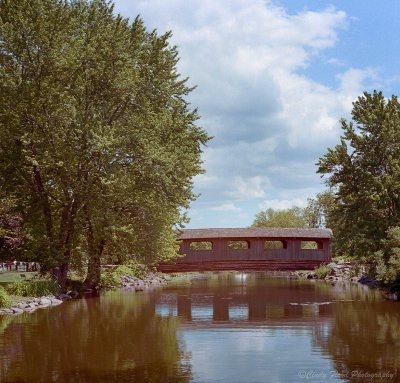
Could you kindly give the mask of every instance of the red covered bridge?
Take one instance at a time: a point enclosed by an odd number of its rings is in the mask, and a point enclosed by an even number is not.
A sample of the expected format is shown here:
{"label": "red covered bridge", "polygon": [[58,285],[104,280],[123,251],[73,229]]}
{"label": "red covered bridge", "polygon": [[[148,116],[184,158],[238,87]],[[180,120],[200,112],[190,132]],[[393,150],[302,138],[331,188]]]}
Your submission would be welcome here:
{"label": "red covered bridge", "polygon": [[222,229],[189,229],[183,230],[179,238],[181,242],[180,251],[181,257],[173,262],[159,264],[157,270],[164,272],[216,271],[231,270],[251,271],[274,270],[289,270],[312,269],[331,260],[330,243],[332,235],[331,229],[277,228],[226,228]]}

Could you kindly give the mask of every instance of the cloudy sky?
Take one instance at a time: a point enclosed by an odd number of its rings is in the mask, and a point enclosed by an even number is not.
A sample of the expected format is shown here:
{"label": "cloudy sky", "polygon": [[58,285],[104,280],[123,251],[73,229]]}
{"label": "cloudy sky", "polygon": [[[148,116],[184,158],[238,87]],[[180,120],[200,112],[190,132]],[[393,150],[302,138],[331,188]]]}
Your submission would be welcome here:
{"label": "cloudy sky", "polygon": [[363,91],[382,90],[386,96],[400,95],[400,0],[196,0],[115,0],[116,10],[123,15],[132,19],[140,14],[149,29],[156,29],[161,33],[171,29],[173,33],[172,43],[178,46],[180,57],[179,70],[182,75],[190,77],[190,85],[198,86],[190,98],[192,105],[199,108],[200,124],[214,138],[205,150],[203,156],[206,173],[195,178],[195,191],[201,194],[190,210],[190,228],[215,227],[244,227],[251,224],[257,212],[270,207],[278,209],[305,205],[308,198],[325,188],[316,170],[315,163],[327,148],[336,144],[340,135],[339,118],[349,116],[353,102]]}

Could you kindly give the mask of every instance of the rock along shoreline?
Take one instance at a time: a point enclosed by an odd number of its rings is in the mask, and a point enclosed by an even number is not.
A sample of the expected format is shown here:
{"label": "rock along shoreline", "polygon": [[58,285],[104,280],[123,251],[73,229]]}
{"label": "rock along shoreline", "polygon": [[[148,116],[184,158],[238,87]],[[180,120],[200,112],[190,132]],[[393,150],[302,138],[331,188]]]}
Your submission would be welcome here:
{"label": "rock along shoreline", "polygon": [[379,288],[384,298],[393,301],[400,301],[400,292],[393,292],[381,287],[375,278],[366,274],[363,267],[355,264],[354,262],[339,260],[340,261],[328,263],[326,266],[332,270],[328,275],[323,276],[319,276],[315,270],[308,271],[304,270],[294,271],[293,275],[302,278],[321,280],[329,281],[333,283],[341,281],[345,281],[362,284],[372,288]]}
{"label": "rock along shoreline", "polygon": [[[0,308],[0,315],[18,315],[24,313],[32,313],[39,309],[54,307],[68,300],[84,297],[85,293],[93,293],[93,290],[86,290],[82,294],[77,291],[72,290],[65,293],[61,293],[56,295],[48,295],[40,297],[21,297],[13,303],[10,307],[4,308]],[[156,288],[166,284],[167,282],[167,277],[157,275],[153,273],[149,273],[144,278],[140,278],[129,276],[121,276],[121,285],[112,288],[122,288],[131,289],[136,292]]]}

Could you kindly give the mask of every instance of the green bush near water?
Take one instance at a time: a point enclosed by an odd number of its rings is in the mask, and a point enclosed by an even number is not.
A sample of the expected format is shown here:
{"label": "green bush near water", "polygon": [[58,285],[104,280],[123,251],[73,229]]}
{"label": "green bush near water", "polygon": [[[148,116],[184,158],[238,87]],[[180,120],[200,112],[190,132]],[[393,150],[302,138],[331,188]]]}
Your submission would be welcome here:
{"label": "green bush near water", "polygon": [[55,280],[48,278],[36,278],[29,280],[22,280],[9,284],[6,288],[8,293],[14,295],[26,297],[38,297],[48,295],[56,294],[60,292],[60,287]]}
{"label": "green bush near water", "polygon": [[322,264],[322,265],[315,269],[314,272],[318,278],[324,278],[332,274],[333,271],[332,268],[325,264]]}
{"label": "green bush near water", "polygon": [[120,265],[113,269],[103,271],[101,274],[100,286],[104,288],[109,288],[119,286],[121,285],[121,276],[128,276],[140,278],[144,278],[148,272],[148,268],[144,265],[135,261],[131,261],[123,265]]}
{"label": "green bush near water", "polygon": [[382,241],[382,250],[375,253],[376,273],[376,279],[394,291],[400,291],[400,227],[394,227],[388,230],[386,239]]}
{"label": "green bush near water", "polygon": [[347,255],[341,255],[340,256],[336,256],[331,260],[336,263],[340,261],[349,262],[354,262],[355,260],[355,258],[351,256]]}
{"label": "green bush near water", "polygon": [[11,304],[12,303],[10,298],[6,290],[1,286],[0,287],[0,307],[9,307]]}

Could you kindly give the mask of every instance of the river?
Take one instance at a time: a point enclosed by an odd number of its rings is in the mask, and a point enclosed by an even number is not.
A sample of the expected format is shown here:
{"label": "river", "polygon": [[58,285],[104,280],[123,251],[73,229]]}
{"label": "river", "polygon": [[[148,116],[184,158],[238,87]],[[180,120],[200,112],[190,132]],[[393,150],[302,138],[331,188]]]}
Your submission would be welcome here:
{"label": "river", "polygon": [[40,382],[81,383],[138,382],[254,383],[276,382],[400,382],[400,303],[383,300],[378,292],[356,284],[301,280],[289,277],[262,273],[208,273],[195,278],[172,282],[163,288],[142,292],[135,292],[123,289],[106,292],[97,297],[73,300],[53,308],[38,310],[34,313],[0,317],[0,383]]}

